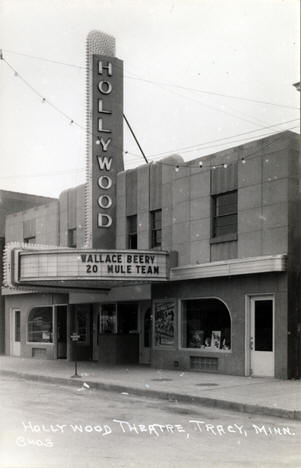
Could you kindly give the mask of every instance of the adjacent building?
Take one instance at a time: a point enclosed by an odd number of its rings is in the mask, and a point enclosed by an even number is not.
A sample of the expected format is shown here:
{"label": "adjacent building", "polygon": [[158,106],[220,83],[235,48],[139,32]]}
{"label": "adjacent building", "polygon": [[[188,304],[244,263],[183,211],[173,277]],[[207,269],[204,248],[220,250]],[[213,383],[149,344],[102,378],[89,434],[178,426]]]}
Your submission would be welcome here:
{"label": "adjacent building", "polygon": [[[9,214],[15,213],[21,210],[26,210],[32,207],[34,211],[38,206],[53,202],[55,202],[56,199],[9,191],[4,190],[0,190],[0,289],[2,286],[3,254],[5,243],[5,226],[6,216]],[[5,335],[5,307],[4,298],[0,293],[0,353],[4,353]],[[30,241],[26,227],[18,237],[19,239],[21,238],[25,243]],[[19,327],[17,318],[17,328]],[[54,241],[57,243],[58,239]]]}

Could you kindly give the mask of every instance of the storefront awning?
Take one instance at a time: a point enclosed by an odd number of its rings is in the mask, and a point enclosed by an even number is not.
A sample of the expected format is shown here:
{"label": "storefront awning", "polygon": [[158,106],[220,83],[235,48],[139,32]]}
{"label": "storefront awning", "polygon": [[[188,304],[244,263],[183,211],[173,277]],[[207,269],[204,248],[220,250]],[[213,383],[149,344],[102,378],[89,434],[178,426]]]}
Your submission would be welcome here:
{"label": "storefront awning", "polygon": [[193,265],[189,265],[180,267],[172,268],[170,274],[170,280],[175,281],[216,277],[232,276],[261,273],[276,272],[282,272],[287,270],[287,255],[283,254],[281,255],[274,255],[236,259]]}

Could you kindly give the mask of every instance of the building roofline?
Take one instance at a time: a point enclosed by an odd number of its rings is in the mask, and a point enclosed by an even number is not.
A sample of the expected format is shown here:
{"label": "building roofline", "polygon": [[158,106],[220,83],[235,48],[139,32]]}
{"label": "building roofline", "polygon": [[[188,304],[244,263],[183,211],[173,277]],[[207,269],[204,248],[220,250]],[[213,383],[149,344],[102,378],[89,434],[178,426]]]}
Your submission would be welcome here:
{"label": "building roofline", "polygon": [[22,196],[26,197],[43,199],[51,201],[53,201],[57,200],[57,198],[44,196],[42,195],[32,194],[23,192],[19,192],[10,190],[0,189],[0,194],[8,194]]}
{"label": "building roofline", "polygon": [[285,130],[280,132],[265,136],[265,137],[255,139],[247,141],[235,146],[230,146],[227,148],[219,150],[215,152],[206,154],[202,156],[188,161],[184,161],[182,155],[176,153],[165,156],[155,161],[151,161],[147,164],[144,163],[138,166],[119,172],[119,174],[132,172],[142,167],[150,166],[155,163],[164,165],[164,163],[172,162],[176,165],[177,163],[183,167],[188,167],[202,160],[202,161],[214,159],[216,157],[225,156],[229,156],[229,152],[235,153],[243,150],[247,151],[249,146],[256,144],[263,143],[269,140],[277,139],[281,136],[290,140],[294,140],[296,141],[300,139],[300,135],[290,130]]}

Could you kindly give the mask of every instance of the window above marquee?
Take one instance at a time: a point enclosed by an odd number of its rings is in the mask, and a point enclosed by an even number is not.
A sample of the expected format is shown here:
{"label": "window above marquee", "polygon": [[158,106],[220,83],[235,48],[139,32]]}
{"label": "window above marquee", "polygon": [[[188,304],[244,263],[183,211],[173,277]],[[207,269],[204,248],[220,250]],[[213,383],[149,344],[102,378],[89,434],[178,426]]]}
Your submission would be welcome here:
{"label": "window above marquee", "polygon": [[237,234],[237,194],[237,190],[233,190],[233,191],[215,195],[212,198],[212,238],[216,238],[233,234]]}
{"label": "window above marquee", "polygon": [[162,210],[160,209],[158,210],[151,211],[151,221],[150,219],[151,225],[151,248],[160,248],[162,244]]}
{"label": "window above marquee", "polygon": [[76,248],[77,246],[77,232],[76,228],[70,228],[72,229],[68,229],[68,247],[72,248]]}
{"label": "window above marquee", "polygon": [[127,245],[129,249],[137,249],[138,244],[137,243],[137,215],[127,216]]}

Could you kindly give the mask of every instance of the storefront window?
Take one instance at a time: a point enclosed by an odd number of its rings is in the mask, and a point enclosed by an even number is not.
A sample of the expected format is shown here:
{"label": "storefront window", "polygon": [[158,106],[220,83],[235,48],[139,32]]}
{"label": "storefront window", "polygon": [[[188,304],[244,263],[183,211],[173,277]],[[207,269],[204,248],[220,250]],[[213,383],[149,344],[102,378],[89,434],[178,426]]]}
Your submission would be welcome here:
{"label": "storefront window", "polygon": [[31,310],[28,317],[28,342],[53,343],[53,307],[38,307]]}
{"label": "storefront window", "polygon": [[175,316],[176,306],[175,302],[171,301],[163,301],[155,303],[155,345],[158,346],[162,345],[165,346],[175,346]]}
{"label": "storefront window", "polygon": [[182,348],[197,348],[208,351],[225,351],[231,349],[231,321],[229,311],[223,302],[217,299],[210,299],[187,300],[182,302]]}

